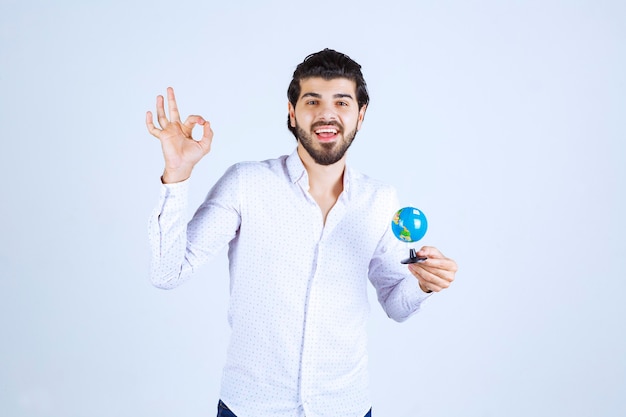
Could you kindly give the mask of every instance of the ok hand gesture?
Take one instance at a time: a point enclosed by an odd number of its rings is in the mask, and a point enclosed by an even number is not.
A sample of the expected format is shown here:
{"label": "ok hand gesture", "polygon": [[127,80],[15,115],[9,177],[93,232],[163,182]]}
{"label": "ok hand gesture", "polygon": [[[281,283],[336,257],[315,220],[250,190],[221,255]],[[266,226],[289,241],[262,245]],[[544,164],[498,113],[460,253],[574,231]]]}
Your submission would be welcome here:
{"label": "ok hand gesture", "polygon": [[[190,177],[192,169],[199,160],[210,151],[213,133],[209,122],[197,115],[191,115],[182,124],[175,98],[173,89],[168,87],[167,94],[169,113],[169,121],[166,116],[163,96],[157,96],[157,118],[160,129],[154,125],[152,112],[148,111],[146,115],[146,123],[149,133],[160,140],[165,161],[165,169],[162,179],[163,183],[171,183],[183,181]],[[195,125],[203,125],[203,134],[200,140],[192,139],[192,131]]]}

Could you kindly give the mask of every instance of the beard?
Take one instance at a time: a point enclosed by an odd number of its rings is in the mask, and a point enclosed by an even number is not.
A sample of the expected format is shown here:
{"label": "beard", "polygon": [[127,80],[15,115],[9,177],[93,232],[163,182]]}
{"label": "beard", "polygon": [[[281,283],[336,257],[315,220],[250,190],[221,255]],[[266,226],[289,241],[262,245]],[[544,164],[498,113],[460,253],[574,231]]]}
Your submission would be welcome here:
{"label": "beard", "polygon": [[[320,122],[316,123],[311,126],[311,130],[308,134],[296,121],[295,133],[298,139],[304,148],[316,163],[320,165],[331,165],[341,160],[351,145],[356,135],[357,131],[356,127],[345,135],[343,126],[335,122]],[[314,128],[320,125],[330,125],[335,126],[338,130],[338,134],[341,134],[342,139],[334,142],[319,142],[315,137]]]}

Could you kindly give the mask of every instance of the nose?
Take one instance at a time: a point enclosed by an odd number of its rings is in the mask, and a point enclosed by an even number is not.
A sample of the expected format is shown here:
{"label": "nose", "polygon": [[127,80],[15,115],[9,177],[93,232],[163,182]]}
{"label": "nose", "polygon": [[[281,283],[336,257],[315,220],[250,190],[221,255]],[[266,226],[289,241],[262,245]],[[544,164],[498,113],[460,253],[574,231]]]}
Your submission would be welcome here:
{"label": "nose", "polygon": [[319,108],[318,118],[325,121],[336,120],[337,118],[337,114],[334,107],[333,103],[323,103]]}

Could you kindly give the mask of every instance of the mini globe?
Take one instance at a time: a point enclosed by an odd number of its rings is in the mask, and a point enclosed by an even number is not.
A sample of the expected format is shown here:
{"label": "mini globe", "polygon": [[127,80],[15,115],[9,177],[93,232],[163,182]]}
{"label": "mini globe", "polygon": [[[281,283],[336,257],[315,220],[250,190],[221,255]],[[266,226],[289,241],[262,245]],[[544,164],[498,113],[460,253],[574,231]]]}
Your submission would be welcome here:
{"label": "mini globe", "polygon": [[393,217],[391,224],[391,227],[394,234],[398,239],[404,242],[416,242],[423,238],[426,233],[428,225],[426,217],[422,211],[413,207],[406,207],[397,211]]}

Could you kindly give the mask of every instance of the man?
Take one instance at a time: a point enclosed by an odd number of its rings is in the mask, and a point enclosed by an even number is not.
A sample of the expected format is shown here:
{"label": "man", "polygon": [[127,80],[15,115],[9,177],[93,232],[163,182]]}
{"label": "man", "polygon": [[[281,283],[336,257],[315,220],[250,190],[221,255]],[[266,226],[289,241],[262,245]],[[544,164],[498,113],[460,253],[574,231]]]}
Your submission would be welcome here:
{"label": "man", "polygon": [[[421,303],[432,294],[448,287],[455,277],[456,263],[431,246],[422,248],[417,255],[428,260],[408,267],[400,263],[406,248],[390,233],[390,221],[398,205],[394,189],[358,173],[346,166],[346,153],[363,122],[369,99],[360,65],[342,53],[327,49],[308,56],[296,69],[288,91],[288,126],[298,141],[294,153],[269,161],[235,164],[212,188],[188,225],[184,219],[190,175],[195,164],[209,151],[213,135],[209,122],[197,114],[181,122],[173,90],[168,88],[169,119],[165,112],[163,96],[157,97],[157,116],[160,129],[155,126],[150,111],[145,119],[149,132],[160,140],[165,161],[161,199],[151,219],[152,283],[161,288],[176,287],[228,243],[230,267],[230,302],[228,318],[232,333],[223,374],[218,417],[359,417],[371,415],[367,373],[366,322],[368,312],[367,277],[377,291],[379,302],[391,318],[401,322],[419,310]],[[203,127],[202,139],[195,141],[190,135],[195,124]]]}

